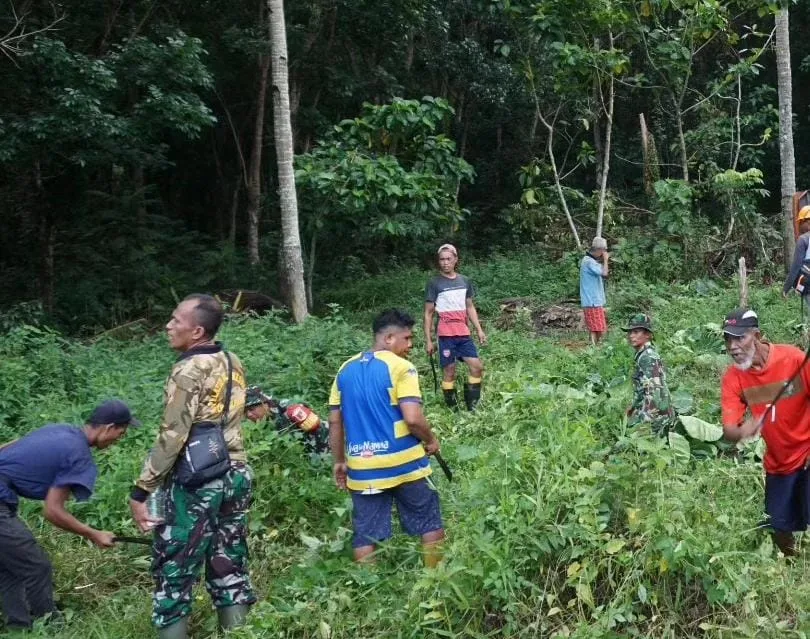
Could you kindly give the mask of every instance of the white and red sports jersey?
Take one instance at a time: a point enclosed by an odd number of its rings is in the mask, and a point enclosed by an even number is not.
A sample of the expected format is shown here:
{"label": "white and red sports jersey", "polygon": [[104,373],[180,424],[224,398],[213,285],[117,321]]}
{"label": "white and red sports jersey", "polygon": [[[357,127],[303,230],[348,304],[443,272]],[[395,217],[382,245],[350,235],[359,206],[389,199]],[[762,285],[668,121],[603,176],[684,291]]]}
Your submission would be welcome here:
{"label": "white and red sports jersey", "polygon": [[471,334],[468,326],[467,299],[474,298],[474,288],[472,282],[463,275],[457,274],[454,278],[449,278],[443,275],[435,276],[427,285],[425,291],[425,301],[433,303],[439,318],[437,333],[439,337],[469,336]]}

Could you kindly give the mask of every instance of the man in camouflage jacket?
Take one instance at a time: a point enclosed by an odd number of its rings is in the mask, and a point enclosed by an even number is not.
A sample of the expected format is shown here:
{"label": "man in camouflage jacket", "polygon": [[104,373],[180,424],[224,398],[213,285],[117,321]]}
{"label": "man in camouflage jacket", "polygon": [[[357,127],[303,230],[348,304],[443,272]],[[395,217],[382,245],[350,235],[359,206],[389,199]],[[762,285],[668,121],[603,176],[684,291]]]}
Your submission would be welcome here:
{"label": "man in camouflage jacket", "polygon": [[[164,416],[156,441],[144,463],[142,472],[131,492],[130,504],[134,520],[143,531],[154,530],[152,571],[156,586],[153,598],[153,619],[161,639],[184,639],[187,635],[187,624],[191,609],[191,590],[204,565],[206,586],[216,608],[221,627],[228,628],[243,624],[249,605],[256,601],[247,570],[246,516],[251,497],[251,471],[247,465],[241,430],[246,388],[242,364],[234,354],[225,352],[220,343],[213,341],[223,317],[221,305],[212,296],[196,294],[188,297],[177,306],[166,328],[171,347],[180,354],[166,383]],[[223,417],[228,380],[228,357],[231,361],[231,394],[227,418],[223,427],[232,467],[223,476],[193,488],[181,485],[174,480],[173,470],[194,424],[206,421],[219,423]],[[165,523],[157,524],[149,518],[145,502],[149,495],[160,489],[164,492],[166,499]]]}
{"label": "man in camouflage jacket", "polygon": [[650,316],[639,313],[632,316],[627,326],[622,329],[628,333],[628,342],[636,351],[633,378],[634,395],[632,403],[627,412],[629,425],[634,426],[648,422],[653,432],[665,438],[674,420],[674,411],[672,407],[671,398],[667,385],[665,368],[662,359],[652,344],[653,335]]}

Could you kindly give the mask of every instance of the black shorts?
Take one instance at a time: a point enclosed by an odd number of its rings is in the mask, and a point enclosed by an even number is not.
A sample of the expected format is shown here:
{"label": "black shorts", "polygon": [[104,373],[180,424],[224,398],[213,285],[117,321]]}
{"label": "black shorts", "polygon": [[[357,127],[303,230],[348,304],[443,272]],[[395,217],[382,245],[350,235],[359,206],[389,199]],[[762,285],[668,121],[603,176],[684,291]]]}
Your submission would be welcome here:
{"label": "black shorts", "polygon": [[354,532],[352,544],[354,548],[375,544],[391,537],[392,532],[391,519],[393,502],[396,502],[400,523],[406,534],[414,536],[420,536],[443,528],[438,495],[430,480],[423,478],[415,481],[404,483],[376,494],[366,495],[356,491],[351,491],[353,506],[352,516]]}
{"label": "black shorts", "polygon": [[769,517],[769,524],[775,531],[788,532],[803,531],[807,529],[810,518],[810,470],[805,468],[786,475],[766,474],[765,487],[765,510]]}

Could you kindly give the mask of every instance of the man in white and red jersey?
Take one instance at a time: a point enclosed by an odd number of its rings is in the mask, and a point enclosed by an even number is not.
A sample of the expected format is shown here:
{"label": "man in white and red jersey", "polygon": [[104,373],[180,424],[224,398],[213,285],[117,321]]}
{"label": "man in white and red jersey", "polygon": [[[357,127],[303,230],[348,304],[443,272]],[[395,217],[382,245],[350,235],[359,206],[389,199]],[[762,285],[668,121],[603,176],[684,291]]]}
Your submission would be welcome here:
{"label": "man in white and red jersey", "polygon": [[486,336],[481,326],[473,300],[475,292],[471,281],[455,271],[458,260],[458,252],[452,244],[443,244],[438,250],[439,275],[430,280],[425,291],[424,325],[427,354],[431,357],[435,349],[433,338],[433,326],[434,314],[438,312],[438,325],[437,330],[440,362],[443,372],[442,388],[445,401],[450,408],[457,409],[456,386],[456,360],[464,361],[468,368],[468,379],[464,391],[465,404],[470,411],[474,411],[480,399],[483,365],[471,337],[468,321],[472,323],[477,332],[479,342],[482,346],[486,344]]}
{"label": "man in white and red jersey", "polygon": [[[786,556],[795,554],[793,532],[806,530],[810,513],[810,472],[807,467],[810,447],[810,370],[804,364],[804,354],[795,346],[769,343],[761,337],[756,312],[739,308],[727,315],[723,326],[726,348],[733,362],[722,378],[721,395],[723,429],[725,437],[732,441],[753,437],[760,432],[767,446],[763,464],[766,472],[765,489],[765,507],[776,544]],[[774,399],[787,382],[788,387],[775,404]]]}

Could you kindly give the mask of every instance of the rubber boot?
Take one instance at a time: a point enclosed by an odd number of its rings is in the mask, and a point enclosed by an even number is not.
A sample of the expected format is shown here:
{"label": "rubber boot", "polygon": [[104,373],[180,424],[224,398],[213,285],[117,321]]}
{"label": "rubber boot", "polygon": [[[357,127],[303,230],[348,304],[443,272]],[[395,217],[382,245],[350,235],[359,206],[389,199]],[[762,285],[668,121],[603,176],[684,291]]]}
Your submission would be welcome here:
{"label": "rubber boot", "polygon": [[188,635],[188,617],[182,617],[180,620],[169,626],[158,629],[157,633],[158,639],[187,639]]}
{"label": "rubber boot", "polygon": [[443,394],[446,405],[452,410],[458,410],[458,403],[456,391],[455,386],[451,389],[442,388]]}
{"label": "rubber boot", "polygon": [[220,629],[227,630],[245,625],[248,612],[249,612],[249,605],[237,604],[224,607],[217,608],[217,613]]}
{"label": "rubber boot", "polygon": [[471,384],[465,384],[464,393],[464,398],[466,406],[469,411],[474,412],[480,400],[481,394],[481,383]]}

